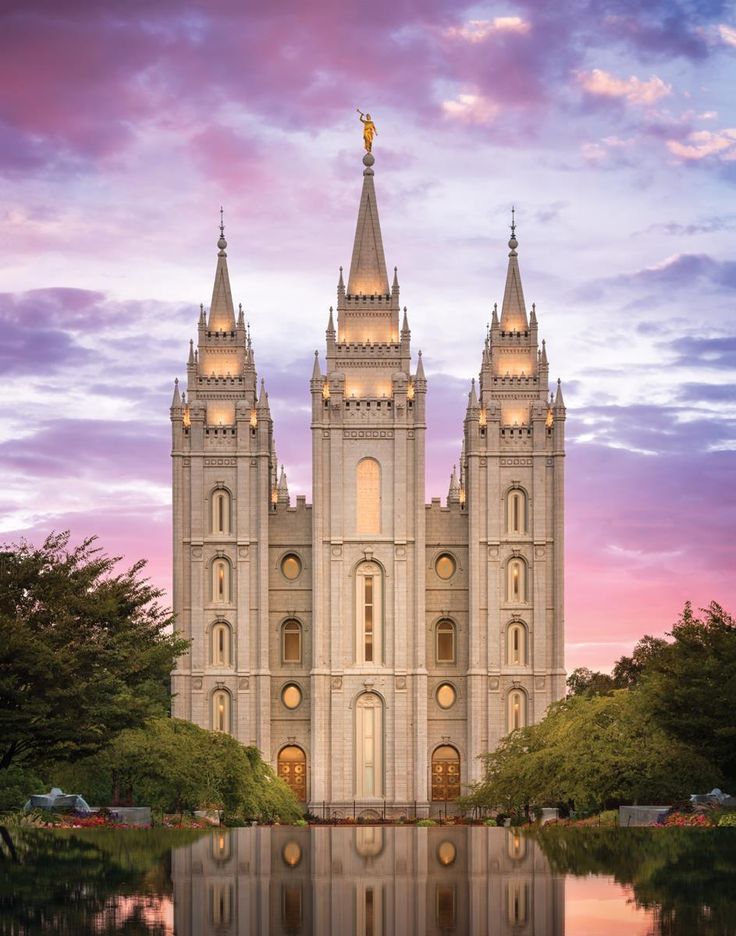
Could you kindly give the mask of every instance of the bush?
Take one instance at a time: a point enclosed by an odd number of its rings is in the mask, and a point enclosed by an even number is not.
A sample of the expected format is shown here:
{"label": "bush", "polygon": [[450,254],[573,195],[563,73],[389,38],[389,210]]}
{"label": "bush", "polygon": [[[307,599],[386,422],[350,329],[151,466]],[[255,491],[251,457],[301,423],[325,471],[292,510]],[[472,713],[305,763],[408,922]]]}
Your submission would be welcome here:
{"label": "bush", "polygon": [[717,824],[718,827],[732,828],[736,828],[736,812],[728,812],[722,814],[718,817]]}
{"label": "bush", "polygon": [[10,767],[0,770],[0,814],[20,809],[24,806],[31,794],[46,792],[44,782],[35,772],[27,768],[11,764]]}
{"label": "bush", "polygon": [[435,827],[437,824],[437,822],[429,818],[425,818],[417,820],[416,825],[418,827]]}

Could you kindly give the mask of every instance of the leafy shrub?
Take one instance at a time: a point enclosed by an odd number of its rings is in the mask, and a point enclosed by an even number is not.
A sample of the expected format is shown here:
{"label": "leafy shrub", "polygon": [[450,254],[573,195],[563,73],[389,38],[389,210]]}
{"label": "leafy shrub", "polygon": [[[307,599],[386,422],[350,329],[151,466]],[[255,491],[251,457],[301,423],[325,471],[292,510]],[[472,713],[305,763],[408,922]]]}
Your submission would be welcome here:
{"label": "leafy shrub", "polygon": [[43,781],[33,770],[12,764],[7,768],[0,770],[0,814],[13,811],[22,808],[31,794],[45,792]]}
{"label": "leafy shrub", "polygon": [[437,825],[436,821],[429,818],[419,819],[416,823],[416,827],[433,827]]}
{"label": "leafy shrub", "polygon": [[722,814],[718,817],[717,826],[722,827],[732,828],[736,827],[736,812],[728,812]]}

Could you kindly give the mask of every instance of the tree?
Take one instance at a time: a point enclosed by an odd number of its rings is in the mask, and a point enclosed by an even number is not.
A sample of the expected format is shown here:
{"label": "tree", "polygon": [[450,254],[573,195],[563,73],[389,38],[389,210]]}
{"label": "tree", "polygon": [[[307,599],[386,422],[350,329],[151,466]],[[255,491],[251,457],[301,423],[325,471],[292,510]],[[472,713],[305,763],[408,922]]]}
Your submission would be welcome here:
{"label": "tree", "polygon": [[150,715],[166,713],[169,705],[169,677],[175,661],[187,648],[188,642],[169,632],[174,618],[156,603],[162,593],[141,576],[145,562],[136,562],[126,573],[113,572],[119,559],[106,556],[91,538],[71,549],[68,532],[49,536],[39,549],[24,542],[0,550],[0,770],[14,763],[35,765],[51,760],[72,760],[98,751],[124,729],[141,725]]}
{"label": "tree", "polygon": [[588,697],[610,693],[616,686],[612,677],[607,674],[597,671],[593,671],[586,667],[579,667],[571,672],[567,679],[568,695],[580,695]]}
{"label": "tree", "polygon": [[643,675],[662,655],[668,646],[668,642],[662,638],[656,638],[650,635],[646,635],[639,640],[634,649],[631,657],[623,656],[615,663],[613,670],[613,678],[616,688],[632,688],[638,685]]}
{"label": "tree", "polygon": [[202,808],[222,809],[227,816],[263,821],[299,819],[302,812],[290,789],[263,760],[256,748],[246,748],[230,735],[204,729],[187,721],[163,717],[149,719],[144,727],[123,731],[108,748],[65,769],[56,770],[54,776],[67,787],[72,786],[96,805],[108,805],[115,787],[131,792],[134,802],[170,813],[190,812]]}
{"label": "tree", "polygon": [[725,776],[729,791],[736,787],[736,621],[714,601],[703,612],[703,618],[697,617],[688,602],[671,633],[673,641],[669,643],[647,663],[641,681],[641,692],[657,724],[674,738],[692,746],[715,763]]}
{"label": "tree", "polygon": [[572,803],[577,810],[596,810],[622,803],[640,802],[668,803],[686,796],[699,784],[709,785],[718,781],[719,771],[694,749],[666,734],[653,718],[637,691],[616,690],[605,696],[570,696],[553,706],[540,724],[513,732],[502,741],[498,749],[485,757],[486,776],[466,800],[466,806],[498,807],[517,812],[529,807]]}

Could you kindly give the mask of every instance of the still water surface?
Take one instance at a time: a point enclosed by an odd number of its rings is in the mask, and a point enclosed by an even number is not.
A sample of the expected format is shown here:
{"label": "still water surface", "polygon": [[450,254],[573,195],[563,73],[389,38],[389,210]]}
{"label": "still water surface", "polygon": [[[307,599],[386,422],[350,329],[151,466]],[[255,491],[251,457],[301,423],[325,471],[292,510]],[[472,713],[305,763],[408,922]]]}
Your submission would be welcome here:
{"label": "still water surface", "polygon": [[144,936],[234,936],[242,934],[359,934],[363,936],[409,936],[413,934],[479,934],[541,936],[687,936],[736,934],[736,830],[547,828],[532,834],[486,827],[251,828],[200,833],[169,830],[0,830],[0,934],[140,934]]}

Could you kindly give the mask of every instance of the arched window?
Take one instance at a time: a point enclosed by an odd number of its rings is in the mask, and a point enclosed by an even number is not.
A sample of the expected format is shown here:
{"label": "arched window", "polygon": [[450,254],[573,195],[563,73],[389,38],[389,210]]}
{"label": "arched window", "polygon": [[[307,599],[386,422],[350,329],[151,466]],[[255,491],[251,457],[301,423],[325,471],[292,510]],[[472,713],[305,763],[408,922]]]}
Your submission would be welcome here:
{"label": "arched window", "polygon": [[520,488],[513,488],[508,492],[507,499],[507,532],[513,534],[521,534],[527,532],[527,496],[525,491]]}
{"label": "arched window", "polygon": [[438,622],[436,628],[435,658],[437,663],[456,663],[456,628],[454,623],[448,619],[443,619]]}
{"label": "arched window", "polygon": [[212,638],[211,657],[213,666],[230,666],[232,661],[231,646],[231,630],[229,624],[225,622],[216,622],[212,628]]}
{"label": "arched window", "polygon": [[227,603],[231,601],[231,568],[229,559],[221,557],[214,560],[212,564],[212,597],[214,602]]}
{"label": "arched window", "polygon": [[516,666],[524,666],[527,662],[527,635],[526,626],[520,622],[512,622],[507,629],[507,665]]}
{"label": "arched window", "polygon": [[213,491],[211,498],[211,531],[215,534],[229,534],[231,531],[231,502],[230,493],[226,490],[222,488],[218,488]]}
{"label": "arched window", "polygon": [[526,695],[522,690],[516,689],[510,692],[508,696],[508,705],[507,722],[508,734],[526,726],[527,720],[527,700]]}
{"label": "arched window", "polygon": [[230,733],[231,729],[231,701],[229,691],[222,689],[217,689],[212,696],[212,727],[214,731]]}
{"label": "arched window", "polygon": [[521,558],[512,558],[507,565],[507,601],[514,603],[525,603],[527,600],[527,571],[526,562]]}
{"label": "arched window", "polygon": [[356,774],[355,791],[357,797],[381,797],[383,793],[383,703],[379,696],[374,693],[362,693],[356,703],[356,748],[355,752]]}
{"label": "arched window", "polygon": [[358,662],[373,663],[382,663],[382,600],[383,596],[381,567],[376,562],[362,562],[356,570],[356,657]]}
{"label": "arched window", "polygon": [[528,881],[516,879],[512,879],[505,882],[506,892],[506,915],[507,923],[513,926],[521,926],[527,923],[529,898]]}
{"label": "arched window", "polygon": [[431,761],[432,778],[431,789],[432,801],[454,801],[460,794],[460,755],[456,748],[450,745],[441,745],[434,750]]}
{"label": "arched window", "polygon": [[356,472],[356,528],[358,534],[379,534],[381,530],[381,468],[379,462],[372,458],[364,458],[358,464]]}
{"label": "arched window", "polygon": [[284,622],[282,626],[282,663],[302,663],[302,627],[298,620],[291,619]]}
{"label": "arched window", "polygon": [[307,797],[306,774],[307,763],[305,752],[299,747],[295,745],[289,745],[280,750],[277,760],[277,772],[279,777],[285,781],[300,802],[305,802]]}

